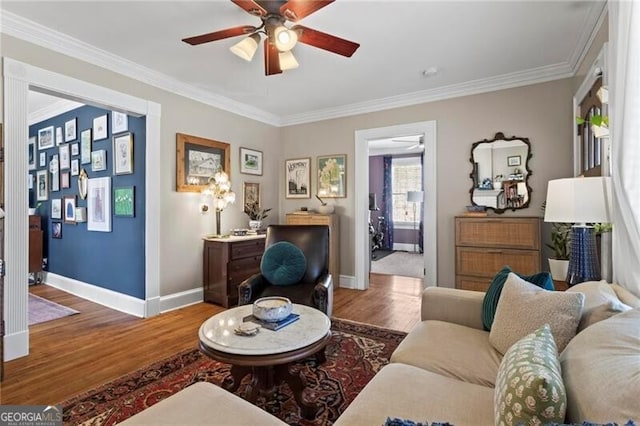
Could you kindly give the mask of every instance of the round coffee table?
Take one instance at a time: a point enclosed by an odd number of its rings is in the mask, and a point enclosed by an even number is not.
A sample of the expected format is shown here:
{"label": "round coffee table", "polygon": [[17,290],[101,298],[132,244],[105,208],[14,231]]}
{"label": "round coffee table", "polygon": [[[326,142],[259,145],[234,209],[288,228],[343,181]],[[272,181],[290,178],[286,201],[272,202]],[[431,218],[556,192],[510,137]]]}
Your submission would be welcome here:
{"label": "round coffee table", "polygon": [[232,382],[225,380],[225,388],[232,392],[237,390],[243,377],[250,374],[251,380],[246,398],[254,404],[259,393],[267,398],[275,393],[275,386],[284,381],[288,384],[305,418],[315,418],[316,408],[303,401],[302,394],[305,384],[300,375],[292,374],[288,368],[291,363],[314,355],[318,357],[319,362],[325,362],[324,349],[331,337],[330,320],[322,311],[304,305],[294,304],[292,312],[300,315],[298,320],[276,331],[263,328],[254,336],[237,336],[233,330],[252,312],[252,305],[244,305],[216,314],[204,322],[199,329],[200,348],[202,352],[215,360],[231,364],[230,374]]}

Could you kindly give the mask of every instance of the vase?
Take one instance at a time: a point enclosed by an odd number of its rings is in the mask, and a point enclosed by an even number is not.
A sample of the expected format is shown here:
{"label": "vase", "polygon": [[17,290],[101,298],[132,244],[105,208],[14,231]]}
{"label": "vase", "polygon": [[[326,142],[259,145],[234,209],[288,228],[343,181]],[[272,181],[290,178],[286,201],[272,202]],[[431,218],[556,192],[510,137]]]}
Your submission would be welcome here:
{"label": "vase", "polygon": [[553,259],[549,258],[548,260],[551,274],[553,280],[560,281],[565,281],[567,277],[569,262],[569,260],[563,260]]}
{"label": "vase", "polygon": [[249,228],[252,230],[256,231],[260,229],[261,225],[261,221],[257,220],[250,220],[249,223]]}

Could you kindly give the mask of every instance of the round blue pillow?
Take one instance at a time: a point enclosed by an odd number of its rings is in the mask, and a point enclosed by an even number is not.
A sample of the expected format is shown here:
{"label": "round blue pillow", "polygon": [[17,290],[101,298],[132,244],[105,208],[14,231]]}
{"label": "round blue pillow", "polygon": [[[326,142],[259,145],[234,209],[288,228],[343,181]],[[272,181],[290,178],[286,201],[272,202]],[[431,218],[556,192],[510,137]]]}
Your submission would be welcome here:
{"label": "round blue pillow", "polygon": [[285,286],[294,284],[299,282],[306,272],[306,258],[303,252],[295,245],[285,241],[281,241],[269,246],[263,255],[261,262],[261,274],[273,285]]}

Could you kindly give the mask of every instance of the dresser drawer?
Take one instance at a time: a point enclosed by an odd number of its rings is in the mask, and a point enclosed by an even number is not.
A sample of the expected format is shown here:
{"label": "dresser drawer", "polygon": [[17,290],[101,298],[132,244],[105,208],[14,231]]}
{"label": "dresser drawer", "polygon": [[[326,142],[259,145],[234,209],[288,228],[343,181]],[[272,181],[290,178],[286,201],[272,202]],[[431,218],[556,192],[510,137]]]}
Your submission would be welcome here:
{"label": "dresser drawer", "polygon": [[502,247],[521,249],[539,250],[540,246],[540,218],[515,218],[511,219],[507,218],[502,219],[468,218],[456,218],[456,246],[465,246]]}
{"label": "dresser drawer", "polygon": [[492,278],[502,267],[506,265],[510,266],[513,271],[527,275],[536,273],[540,271],[540,252],[531,250],[492,249],[465,247],[458,247],[456,250],[456,274],[459,275]]}
{"label": "dresser drawer", "polygon": [[464,276],[456,276],[456,288],[461,289],[468,290],[485,292],[487,291],[492,280],[491,278],[483,278]]}
{"label": "dresser drawer", "polygon": [[231,249],[230,258],[232,260],[239,259],[256,256],[261,256],[264,251],[265,245],[265,239],[257,239],[255,240],[251,240],[231,243]]}

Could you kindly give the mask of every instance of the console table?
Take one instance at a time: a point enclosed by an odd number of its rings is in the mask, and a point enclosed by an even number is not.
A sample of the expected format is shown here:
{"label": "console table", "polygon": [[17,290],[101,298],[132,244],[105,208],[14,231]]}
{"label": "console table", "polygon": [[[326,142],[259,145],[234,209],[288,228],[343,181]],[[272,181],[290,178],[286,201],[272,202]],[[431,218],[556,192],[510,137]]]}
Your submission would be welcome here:
{"label": "console table", "polygon": [[256,235],[254,236],[233,236],[222,238],[204,238],[203,263],[203,279],[204,301],[221,305],[227,308],[238,304],[238,285],[246,279],[260,271],[260,264],[265,245],[265,235]]}

